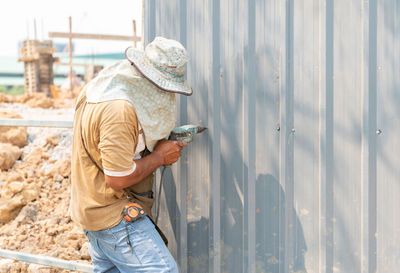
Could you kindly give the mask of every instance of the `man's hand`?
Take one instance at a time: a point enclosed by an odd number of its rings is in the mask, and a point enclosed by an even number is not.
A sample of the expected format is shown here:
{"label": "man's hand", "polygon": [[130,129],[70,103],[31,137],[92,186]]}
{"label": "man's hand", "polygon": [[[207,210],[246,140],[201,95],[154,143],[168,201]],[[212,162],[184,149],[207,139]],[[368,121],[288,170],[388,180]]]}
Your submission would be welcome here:
{"label": "man's hand", "polygon": [[181,154],[181,151],[187,144],[183,142],[171,141],[163,139],[158,142],[153,152],[154,154],[158,156],[160,161],[160,165],[171,165],[176,162],[180,158]]}
{"label": "man's hand", "polygon": [[105,180],[108,185],[112,188],[116,190],[122,189],[133,185],[138,183],[150,174],[157,168],[163,165],[170,165],[174,163],[178,160],[181,155],[181,150],[188,144],[181,142],[165,140],[159,140],[153,152],[149,155],[138,160],[135,160],[136,167],[135,171],[131,174],[127,176],[120,177],[116,177],[105,175]]}

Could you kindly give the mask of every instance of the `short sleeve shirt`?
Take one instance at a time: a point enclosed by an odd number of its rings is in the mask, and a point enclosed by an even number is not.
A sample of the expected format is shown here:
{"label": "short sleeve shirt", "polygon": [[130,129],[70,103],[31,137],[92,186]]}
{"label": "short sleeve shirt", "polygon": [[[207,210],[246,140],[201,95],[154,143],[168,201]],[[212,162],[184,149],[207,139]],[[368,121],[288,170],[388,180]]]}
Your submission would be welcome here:
{"label": "short sleeve shirt", "polygon": [[74,131],[72,155],[71,193],[70,214],[75,223],[87,230],[97,230],[109,228],[118,224],[122,217],[121,213],[124,206],[129,202],[123,195],[123,190],[115,190],[108,186],[102,173],[92,161],[84,149],[84,145],[92,158],[106,174],[113,176],[125,176],[131,174],[135,168],[134,158],[139,134],[139,126],[134,107],[126,100],[114,100],[100,103],[85,103],[76,110],[74,121]]}
{"label": "short sleeve shirt", "polygon": [[[100,153],[101,160],[105,174],[112,176],[123,176],[131,174],[135,168],[134,158],[136,145],[136,139],[138,139],[138,124],[135,111],[133,107],[129,102],[121,100],[116,100],[109,102],[101,103],[96,108],[103,108],[98,114],[100,118],[97,126],[99,134],[89,147],[95,150],[94,153]],[[89,105],[89,110],[96,107],[95,105]],[[86,134],[86,138],[89,140],[90,136]],[[93,109],[95,113],[97,109]],[[88,133],[93,134],[93,132]]]}

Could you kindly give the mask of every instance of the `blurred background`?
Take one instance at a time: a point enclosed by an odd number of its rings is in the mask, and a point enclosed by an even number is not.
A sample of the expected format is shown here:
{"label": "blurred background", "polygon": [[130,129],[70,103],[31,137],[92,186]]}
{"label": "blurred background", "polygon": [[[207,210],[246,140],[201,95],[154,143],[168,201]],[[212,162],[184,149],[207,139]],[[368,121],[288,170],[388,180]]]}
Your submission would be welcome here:
{"label": "blurred background", "polygon": [[[22,60],[18,61],[22,54],[21,50],[26,40],[51,41],[50,47],[54,48],[53,58],[57,58],[53,64],[54,86],[63,86],[69,72],[68,61],[69,61],[68,38],[49,38],[49,32],[69,32],[69,17],[71,16],[73,33],[120,35],[128,36],[133,35],[133,21],[136,21],[136,35],[140,37],[142,32],[142,1],[117,0],[112,2],[103,0],[93,1],[80,1],[76,0],[62,1],[39,0],[39,1],[17,0],[8,2],[6,6],[2,7],[2,14],[0,18],[0,92],[16,95],[24,93],[24,64]],[[120,41],[93,39],[72,39],[73,70],[80,79],[84,80],[86,64],[103,67],[118,59],[123,58],[123,53],[126,47],[133,45],[132,41]],[[141,47],[141,43],[137,43],[137,47]]]}

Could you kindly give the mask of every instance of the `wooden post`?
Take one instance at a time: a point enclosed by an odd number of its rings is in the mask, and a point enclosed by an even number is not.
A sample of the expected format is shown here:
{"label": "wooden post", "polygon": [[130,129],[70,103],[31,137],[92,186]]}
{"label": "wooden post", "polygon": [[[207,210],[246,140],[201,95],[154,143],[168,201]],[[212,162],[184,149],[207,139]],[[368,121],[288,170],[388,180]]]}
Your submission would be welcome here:
{"label": "wooden post", "polygon": [[[136,37],[137,36],[136,33],[137,35],[136,30],[136,22],[137,21],[133,20],[133,36]],[[134,42],[134,47],[137,48],[137,43],[135,39]]]}
{"label": "wooden post", "polygon": [[69,32],[49,32],[48,35],[49,38],[68,38],[69,40],[68,46],[69,52],[69,66],[70,82],[71,96],[73,99],[73,92],[72,65],[73,67],[72,58],[72,39],[91,39],[106,40],[129,41],[134,42],[134,46],[137,47],[137,42],[143,42],[143,38],[136,36],[136,22],[137,21],[133,20],[133,29],[134,35],[130,36],[118,35],[96,34],[86,33],[72,33],[72,19],[70,15],[69,20]]}
{"label": "wooden post", "polygon": [[37,40],[37,29],[36,18],[34,18],[34,40]]}
{"label": "wooden post", "polygon": [[69,20],[69,42],[68,46],[69,50],[69,70],[70,84],[71,98],[73,98],[73,86],[72,69],[72,18],[70,15]]}
{"label": "wooden post", "polygon": [[29,24],[29,20],[26,20],[27,34],[26,40],[29,40],[30,38]]}
{"label": "wooden post", "polygon": [[120,35],[116,35],[98,34],[78,33],[74,33],[70,34],[69,32],[49,32],[48,35],[49,38],[69,38],[70,36],[74,39],[93,39],[104,40],[125,41],[134,41],[138,42],[141,41],[141,37],[128,36]]}

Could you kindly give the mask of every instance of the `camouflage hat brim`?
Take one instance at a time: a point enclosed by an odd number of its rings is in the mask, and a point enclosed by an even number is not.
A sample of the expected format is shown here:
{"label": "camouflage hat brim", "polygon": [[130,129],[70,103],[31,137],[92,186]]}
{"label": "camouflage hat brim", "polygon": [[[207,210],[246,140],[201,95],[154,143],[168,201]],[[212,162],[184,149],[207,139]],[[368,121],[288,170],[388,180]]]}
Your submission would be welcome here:
{"label": "camouflage hat brim", "polygon": [[155,68],[151,63],[145,56],[145,52],[132,48],[134,47],[128,47],[125,52],[125,56],[138,71],[148,80],[163,91],[181,94],[188,96],[192,95],[193,92],[192,89],[183,77],[179,78],[172,78]]}

